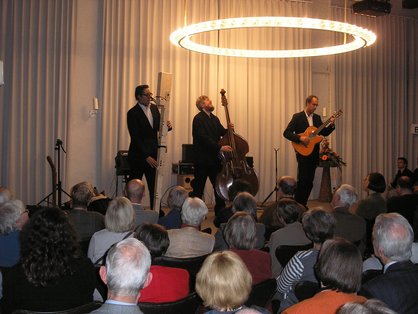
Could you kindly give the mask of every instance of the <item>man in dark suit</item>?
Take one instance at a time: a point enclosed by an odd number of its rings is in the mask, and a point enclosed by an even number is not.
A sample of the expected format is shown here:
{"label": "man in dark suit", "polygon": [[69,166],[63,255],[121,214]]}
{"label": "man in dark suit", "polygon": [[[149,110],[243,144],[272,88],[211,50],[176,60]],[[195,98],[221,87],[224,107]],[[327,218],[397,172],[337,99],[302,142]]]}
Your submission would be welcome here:
{"label": "man in dark suit", "polygon": [[[140,85],[135,88],[135,97],[137,101],[136,105],[127,112],[127,121],[129,133],[131,138],[128,155],[130,171],[130,180],[137,178],[141,180],[144,173],[146,178],[149,192],[151,209],[153,209],[154,193],[154,189],[156,170],[157,166],[158,134],[160,123],[160,113],[156,105],[150,102],[153,98],[148,85]],[[171,129],[171,123],[167,121],[168,128]]]}
{"label": "man in dark suit", "polygon": [[[206,181],[208,177],[215,188],[216,177],[221,169],[221,164],[219,156],[220,152],[232,151],[231,147],[227,145],[222,147],[219,143],[219,139],[226,134],[227,130],[222,125],[217,117],[212,114],[214,107],[208,96],[202,95],[196,101],[196,105],[200,112],[194,117],[192,127],[194,155],[194,179],[192,196],[202,198]],[[215,213],[226,206],[224,202],[217,194],[214,190],[215,199],[216,203],[215,208]]]}
{"label": "man in dark suit", "polygon": [[390,213],[377,216],[373,230],[373,243],[375,255],[380,259],[384,266],[383,274],[376,277],[364,284],[359,293],[369,298],[376,298],[387,304],[390,308],[398,313],[409,314],[418,313],[418,300],[417,296],[418,286],[418,266],[413,264],[410,260],[412,244],[414,236],[412,228],[406,219],[398,213]]}
{"label": "man in dark suit", "polygon": [[[318,105],[318,96],[311,95],[306,98],[305,109],[298,113],[294,114],[283,134],[285,138],[293,142],[308,145],[310,141],[309,137],[304,135],[298,135],[304,132],[309,126],[313,126],[317,128],[322,125],[321,117],[314,113]],[[297,186],[295,194],[295,200],[301,204],[306,205],[313,186],[313,182],[316,168],[319,162],[319,143],[315,145],[315,146],[312,152],[309,156],[304,156],[296,152],[296,156],[298,163],[298,169]],[[319,134],[325,136],[330,135],[335,128],[333,122],[329,126],[324,128]]]}

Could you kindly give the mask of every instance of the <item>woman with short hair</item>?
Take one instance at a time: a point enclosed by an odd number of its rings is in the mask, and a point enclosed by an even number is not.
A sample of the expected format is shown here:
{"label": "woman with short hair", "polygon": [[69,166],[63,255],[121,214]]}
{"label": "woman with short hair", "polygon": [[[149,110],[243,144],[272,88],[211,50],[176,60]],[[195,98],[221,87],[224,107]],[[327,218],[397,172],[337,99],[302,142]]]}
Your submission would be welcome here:
{"label": "woman with short hair", "polygon": [[182,223],[181,216],[181,209],[183,204],[185,200],[188,197],[188,193],[184,187],[180,186],[176,186],[171,189],[167,198],[167,204],[169,208],[169,212],[164,216],[159,219],[158,224],[164,226],[167,230],[180,228]]}

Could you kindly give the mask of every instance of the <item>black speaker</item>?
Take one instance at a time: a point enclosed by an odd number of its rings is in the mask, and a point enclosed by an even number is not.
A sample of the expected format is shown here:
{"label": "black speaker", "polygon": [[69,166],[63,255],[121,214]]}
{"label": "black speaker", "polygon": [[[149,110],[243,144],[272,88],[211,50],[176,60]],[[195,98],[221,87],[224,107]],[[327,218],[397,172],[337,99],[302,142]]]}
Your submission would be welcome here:
{"label": "black speaker", "polygon": [[194,161],[193,144],[182,144],[182,163],[193,163]]}
{"label": "black speaker", "polygon": [[124,176],[129,175],[130,171],[130,169],[128,159],[128,151],[124,150],[119,150],[115,159],[116,176]]}

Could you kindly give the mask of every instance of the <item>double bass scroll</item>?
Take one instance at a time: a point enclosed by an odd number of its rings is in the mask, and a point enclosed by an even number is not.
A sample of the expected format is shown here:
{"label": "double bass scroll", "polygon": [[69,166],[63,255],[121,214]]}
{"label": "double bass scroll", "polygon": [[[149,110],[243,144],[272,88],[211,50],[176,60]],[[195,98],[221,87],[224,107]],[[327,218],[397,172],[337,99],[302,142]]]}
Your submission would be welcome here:
{"label": "double bass scroll", "polygon": [[235,133],[233,129],[230,127],[231,123],[228,107],[228,102],[226,96],[225,97],[226,92],[223,88],[220,92],[222,103],[222,107],[224,105],[228,128],[227,127],[227,132],[219,142],[221,146],[227,145],[232,147],[232,152],[221,152],[222,164],[222,170],[217,176],[215,190],[220,197],[225,200],[229,200],[228,190],[235,180],[241,179],[246,181],[251,185],[250,193],[255,196],[257,194],[259,187],[259,181],[254,169],[250,167],[247,163],[245,156],[249,151],[249,146],[247,141],[241,136]]}

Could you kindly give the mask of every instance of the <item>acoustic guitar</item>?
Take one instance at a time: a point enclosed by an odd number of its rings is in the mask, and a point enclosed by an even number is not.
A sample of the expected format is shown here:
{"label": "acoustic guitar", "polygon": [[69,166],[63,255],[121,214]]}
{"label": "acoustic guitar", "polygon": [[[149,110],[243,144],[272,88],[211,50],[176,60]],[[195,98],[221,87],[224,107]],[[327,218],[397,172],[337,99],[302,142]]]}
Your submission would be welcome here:
{"label": "acoustic guitar", "polygon": [[304,156],[309,156],[312,152],[316,144],[322,141],[323,137],[323,136],[318,135],[322,130],[324,128],[331,124],[331,120],[332,118],[336,119],[342,115],[342,111],[341,109],[336,112],[327,120],[319,127],[317,128],[314,126],[310,126],[306,129],[304,133],[301,133],[297,135],[309,137],[310,140],[308,144],[306,145],[302,143],[298,143],[292,142],[292,144],[295,150],[300,154]]}

